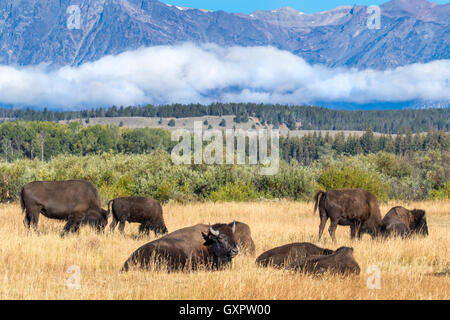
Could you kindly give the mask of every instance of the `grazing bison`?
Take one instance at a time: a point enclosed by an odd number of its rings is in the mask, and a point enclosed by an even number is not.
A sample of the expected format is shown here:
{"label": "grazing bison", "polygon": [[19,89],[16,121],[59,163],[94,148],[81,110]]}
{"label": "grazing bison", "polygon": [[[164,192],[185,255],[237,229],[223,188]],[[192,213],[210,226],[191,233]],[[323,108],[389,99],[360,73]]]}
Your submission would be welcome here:
{"label": "grazing bison", "polygon": [[383,236],[398,235],[402,237],[406,237],[410,236],[414,234],[419,234],[424,236],[428,236],[428,230],[426,218],[426,211],[417,209],[409,210],[401,206],[397,206],[390,209],[383,219],[382,224],[381,232]]}
{"label": "grazing bison", "polygon": [[292,262],[287,268],[288,269],[306,273],[319,274],[326,272],[341,274],[349,274],[351,273],[360,274],[360,268],[353,255],[353,248],[347,247],[340,247],[334,253],[327,255],[315,255],[302,257]]}
{"label": "grazing bison", "polygon": [[42,213],[45,217],[60,220],[66,220],[67,222],[64,228],[63,234],[70,231],[74,232],[78,231],[80,224],[88,224],[96,228],[100,231],[104,229],[107,224],[108,212],[101,208],[101,202],[96,188],[91,182],[84,180],[69,180],[65,181],[37,181],[26,184],[21,190],[20,199],[22,210],[26,212],[24,222],[25,226],[29,228],[31,224],[36,229],[38,224],[39,214]]}
{"label": "grazing bison", "polygon": [[360,239],[363,233],[369,233],[373,238],[379,233],[381,226],[381,217],[378,202],[376,197],[368,191],[359,189],[335,189],[337,190],[319,191],[314,196],[315,202],[314,213],[319,206],[320,221],[319,230],[319,241],[321,237],[328,218],[330,218],[330,222],[329,233],[334,242],[335,240],[335,231],[338,225],[350,226],[351,230],[351,236],[352,240],[357,235]]}
{"label": "grazing bison", "polygon": [[126,221],[140,223],[139,233],[149,235],[150,230],[154,231],[155,235],[164,234],[168,232],[164,222],[161,205],[158,201],[150,198],[133,196],[131,197],[125,197],[113,199],[108,202],[108,214],[112,208],[112,215],[113,219],[110,227],[112,232],[119,221],[119,231],[123,233]]}
{"label": "grazing bison", "polygon": [[235,223],[235,233],[234,235],[239,251],[244,253],[248,253],[252,255],[254,255],[255,251],[255,245],[251,235],[250,227],[247,224],[237,221],[228,224],[231,228]]}
{"label": "grazing bison", "polygon": [[212,225],[198,224],[193,226],[180,229],[166,235],[142,246],[135,251],[131,255],[124,264],[122,271],[128,271],[130,267],[134,265],[141,268],[148,268],[153,261],[156,267],[166,264],[168,271],[188,269],[195,269],[200,266],[204,266],[214,269],[218,269],[227,266],[238,253],[234,236],[235,230],[235,224],[231,227],[226,224],[218,224]]}
{"label": "grazing bison", "polygon": [[258,257],[256,261],[257,265],[264,267],[271,266],[283,268],[288,265],[292,262],[302,258],[308,257],[312,255],[316,256],[323,255],[331,255],[334,251],[329,249],[321,248],[311,243],[304,242],[302,243],[295,243],[287,244],[282,246],[276,247],[265,252]]}

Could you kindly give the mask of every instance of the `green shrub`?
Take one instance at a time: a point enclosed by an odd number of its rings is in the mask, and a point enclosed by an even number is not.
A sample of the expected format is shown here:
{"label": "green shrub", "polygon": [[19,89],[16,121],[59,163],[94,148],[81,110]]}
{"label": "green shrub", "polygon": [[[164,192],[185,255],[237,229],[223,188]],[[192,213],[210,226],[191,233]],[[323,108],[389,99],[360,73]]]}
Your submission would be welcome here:
{"label": "green shrub", "polygon": [[210,198],[215,202],[221,202],[234,201],[239,202],[257,199],[259,197],[257,193],[252,185],[248,183],[242,183],[236,181],[232,183],[228,182],[226,185],[219,187],[217,191],[212,192]]}
{"label": "green shrub", "polygon": [[326,190],[330,189],[351,188],[357,188],[366,190],[372,193],[379,198],[383,200],[388,200],[389,186],[382,181],[379,173],[372,171],[367,171],[360,168],[345,167],[341,168],[337,167],[332,167],[322,171],[319,176],[318,182],[320,188]]}
{"label": "green shrub", "polygon": [[438,190],[433,190],[430,192],[429,199],[436,200],[445,200],[450,199],[450,181],[448,181],[444,186],[444,187]]}
{"label": "green shrub", "polygon": [[[317,188],[325,189],[342,188],[360,188],[368,190],[384,200],[389,199],[419,200],[428,199],[449,199],[449,157],[445,153],[431,152],[416,155],[409,159],[388,154],[362,155],[347,157],[325,157],[309,166],[302,166],[294,160],[289,163],[281,160],[278,173],[270,176],[260,175],[260,166],[226,165],[173,165],[169,152],[157,150],[148,154],[134,155],[107,153],[85,156],[73,156],[61,155],[44,162],[37,160],[18,160],[8,163],[0,161],[0,202],[16,200],[23,185],[31,181],[46,180],[87,179],[96,185],[104,202],[115,197],[134,195],[148,196],[163,201],[173,200],[182,202],[210,200],[219,201],[242,201],[260,198],[284,198],[294,200],[310,200]],[[407,166],[406,171],[401,166]]]}

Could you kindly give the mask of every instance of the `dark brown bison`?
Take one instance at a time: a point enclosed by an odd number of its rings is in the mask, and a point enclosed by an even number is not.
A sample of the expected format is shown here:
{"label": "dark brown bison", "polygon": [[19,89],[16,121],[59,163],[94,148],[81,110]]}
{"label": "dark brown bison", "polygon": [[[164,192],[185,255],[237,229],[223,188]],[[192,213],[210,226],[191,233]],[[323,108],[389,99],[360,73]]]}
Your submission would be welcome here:
{"label": "dark brown bison", "polygon": [[360,273],[360,268],[353,255],[353,248],[347,247],[340,247],[334,253],[327,255],[315,255],[298,258],[299,259],[293,261],[287,268],[288,269],[306,273],[319,274],[326,272],[341,274],[349,274],[353,273],[358,274]]}
{"label": "dark brown bison", "polygon": [[335,240],[335,231],[338,225],[350,226],[351,230],[351,236],[352,240],[357,235],[360,239],[363,233],[367,233],[374,237],[380,232],[381,224],[381,216],[377,199],[373,194],[365,190],[357,189],[335,189],[337,190],[319,191],[314,196],[315,202],[314,213],[319,206],[320,221],[319,230],[319,241],[321,237],[328,218],[330,218],[330,222],[329,233],[334,242]]}
{"label": "dark brown bison", "polygon": [[231,228],[235,222],[235,233],[234,235],[239,251],[243,253],[248,253],[252,255],[254,255],[255,251],[255,245],[251,235],[250,227],[247,224],[237,221],[228,224]]}
{"label": "dark brown bison", "polygon": [[168,271],[177,270],[195,269],[200,266],[204,266],[213,269],[218,269],[227,266],[238,253],[237,247],[234,236],[235,229],[235,225],[231,227],[226,224],[216,224],[212,226],[204,224],[198,224],[193,226],[180,229],[166,235],[142,246],[135,251],[131,255],[124,264],[122,271],[128,271],[130,267],[135,266],[142,268],[149,267],[153,262],[156,267],[164,265],[167,266]]}
{"label": "dark brown bison", "polygon": [[292,262],[297,260],[300,258],[304,258],[309,256],[328,255],[332,254],[334,251],[329,249],[321,248],[311,243],[304,242],[302,243],[294,243],[288,244],[271,249],[261,254],[256,260],[257,265],[264,267],[270,266],[283,268],[288,265]]}
{"label": "dark brown bison", "polygon": [[108,214],[112,209],[112,222],[110,226],[112,232],[119,222],[119,231],[123,233],[126,221],[131,222],[140,223],[139,233],[149,235],[150,230],[154,231],[155,235],[164,234],[168,232],[164,222],[161,205],[157,200],[145,197],[131,196],[133,197],[125,197],[113,199],[108,202]]}
{"label": "dark brown bison", "polygon": [[74,232],[78,231],[80,224],[88,224],[98,229],[99,231],[104,229],[107,224],[108,212],[101,207],[101,202],[96,188],[91,182],[84,180],[68,180],[64,181],[37,181],[26,184],[21,190],[20,199],[22,210],[26,212],[24,222],[26,227],[33,226],[36,230],[38,223],[40,212],[47,218],[62,220],[66,220],[67,222],[64,228],[63,234],[70,231]]}
{"label": "dark brown bison", "polygon": [[403,237],[407,237],[415,234],[419,234],[424,236],[428,236],[428,230],[426,218],[426,211],[417,209],[409,210],[401,206],[397,206],[390,209],[384,217],[382,221],[382,227],[381,232],[383,236],[396,235]]}

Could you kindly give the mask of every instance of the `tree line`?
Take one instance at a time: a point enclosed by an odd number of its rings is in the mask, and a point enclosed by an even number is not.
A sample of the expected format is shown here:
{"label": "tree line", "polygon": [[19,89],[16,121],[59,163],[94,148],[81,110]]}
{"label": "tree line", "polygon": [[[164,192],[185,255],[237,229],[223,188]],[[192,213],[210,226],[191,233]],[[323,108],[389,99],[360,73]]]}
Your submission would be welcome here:
{"label": "tree line", "polygon": [[449,131],[450,123],[450,108],[435,109],[371,110],[364,111],[358,110],[335,110],[319,107],[302,105],[298,106],[246,103],[213,103],[208,105],[194,104],[176,104],[156,106],[155,105],[99,108],[88,109],[79,111],[60,111],[44,109],[38,110],[28,108],[24,109],[14,109],[0,108],[0,118],[35,121],[55,121],[104,117],[172,117],[176,118],[210,116],[234,115],[235,123],[247,122],[251,116],[258,118],[262,124],[277,128],[281,125],[286,125],[289,129],[314,130],[362,130],[370,129],[375,132],[386,133],[398,133],[410,128],[412,132],[425,132],[429,130],[438,130]]}
{"label": "tree line", "polygon": [[[45,161],[59,155],[73,155],[82,156],[106,153],[119,154],[147,154],[155,150],[163,150],[169,153],[178,142],[171,141],[171,132],[166,130],[153,128],[137,128],[133,129],[114,125],[102,125],[84,126],[77,122],[72,122],[68,124],[61,124],[53,122],[31,121],[17,121],[0,123],[0,158],[6,162],[12,162],[18,159],[37,159]],[[381,152],[385,152],[401,156],[411,157],[415,153],[433,150],[449,152],[450,142],[450,136],[447,132],[435,130],[420,134],[414,134],[409,128],[406,132],[394,135],[386,134],[374,134],[370,128],[362,135],[351,134],[346,136],[342,131],[334,134],[312,133],[298,137],[280,137],[279,145],[281,158],[289,163],[293,160],[303,165],[308,165],[325,156],[345,156],[366,155]]]}

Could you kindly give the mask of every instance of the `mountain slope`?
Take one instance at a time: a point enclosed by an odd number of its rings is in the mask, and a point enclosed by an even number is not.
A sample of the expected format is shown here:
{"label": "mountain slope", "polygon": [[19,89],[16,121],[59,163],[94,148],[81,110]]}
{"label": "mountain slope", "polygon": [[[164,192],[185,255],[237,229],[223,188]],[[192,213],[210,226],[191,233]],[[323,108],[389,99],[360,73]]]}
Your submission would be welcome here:
{"label": "mountain slope", "polygon": [[[0,4],[0,64],[13,65],[31,65],[46,63],[56,66],[75,65],[97,60],[106,55],[115,54],[145,46],[168,45],[188,41],[199,43],[212,42],[221,45],[260,46],[269,45],[295,53],[311,63],[320,63],[330,66],[346,66],[362,68],[386,69],[413,63],[450,58],[450,42],[449,31],[450,5],[439,5],[422,0],[393,0],[381,6],[381,30],[371,30],[366,27],[368,15],[366,6],[341,7],[328,11],[310,15],[304,14],[291,8],[283,8],[272,11],[256,11],[249,15],[184,8],[168,5],[155,0],[2,0]],[[80,29],[67,29],[67,8],[71,5],[79,5],[81,20]]]}

